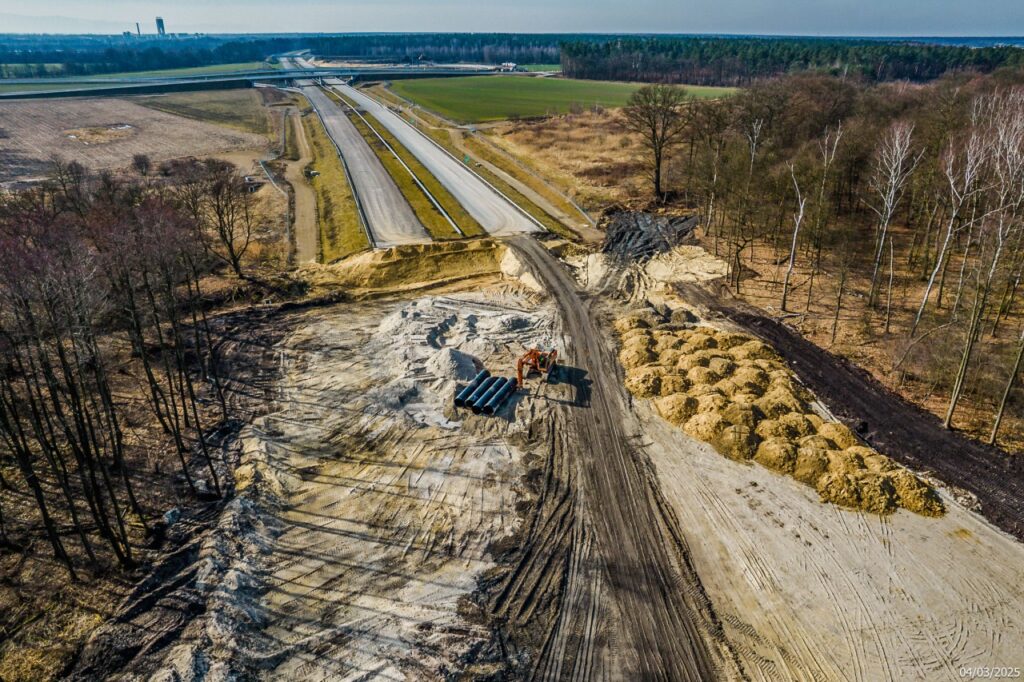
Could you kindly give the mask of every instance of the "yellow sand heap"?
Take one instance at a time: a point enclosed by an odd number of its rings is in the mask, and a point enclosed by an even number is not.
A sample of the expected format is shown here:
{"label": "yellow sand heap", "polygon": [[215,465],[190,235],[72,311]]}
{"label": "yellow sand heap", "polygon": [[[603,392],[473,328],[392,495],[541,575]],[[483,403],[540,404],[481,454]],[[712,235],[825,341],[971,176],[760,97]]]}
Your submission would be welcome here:
{"label": "yellow sand heap", "polygon": [[637,398],[653,399],[658,414],[691,436],[710,444],[723,455],[738,461],[753,461],[815,488],[823,501],[885,515],[900,507],[925,515],[941,515],[945,510],[934,489],[907,470],[862,443],[848,427],[835,421],[825,421],[809,407],[813,399],[770,346],[745,334],[718,331],[708,327],[678,329],[668,325],[656,326],[642,316],[630,316],[615,321],[622,343],[619,357],[626,371],[626,387]]}
{"label": "yellow sand heap", "polygon": [[507,248],[497,240],[486,238],[472,240],[437,242],[427,244],[405,245],[382,249],[365,251],[329,265],[309,264],[303,266],[302,273],[312,286],[343,287],[359,291],[416,289],[428,285],[498,274]]}

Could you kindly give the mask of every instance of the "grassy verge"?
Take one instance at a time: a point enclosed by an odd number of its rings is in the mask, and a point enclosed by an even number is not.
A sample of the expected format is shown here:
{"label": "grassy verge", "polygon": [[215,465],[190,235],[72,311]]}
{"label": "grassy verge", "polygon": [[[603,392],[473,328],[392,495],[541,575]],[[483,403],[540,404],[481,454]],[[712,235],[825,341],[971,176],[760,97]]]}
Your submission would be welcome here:
{"label": "grassy verge", "polygon": [[318,116],[311,114],[301,118],[313,158],[310,168],[320,174],[312,180],[317,202],[317,217],[320,234],[320,262],[329,263],[370,247],[367,237],[360,222],[356,203],[341,160],[333,143],[327,134]]}
{"label": "grassy verge", "polygon": [[252,89],[240,89],[236,90],[207,91],[140,97],[133,99],[135,103],[157,110],[193,119],[219,124],[239,130],[265,135],[273,134],[272,127],[267,112],[263,106],[257,92]]}
{"label": "grassy verge", "polygon": [[538,72],[561,71],[561,64],[557,63],[550,64],[526,64],[521,66],[528,72]]}
{"label": "grassy verge", "polygon": [[[52,84],[47,83],[29,84],[5,84],[0,81],[0,93],[4,93],[44,91],[63,91],[80,90],[94,88],[100,91],[108,86],[101,86],[97,87],[95,84],[69,83],[66,84],[56,79]],[[109,87],[117,87],[113,85]]]}
{"label": "grassy verge", "polygon": [[550,231],[561,236],[574,241],[579,240],[579,235],[535,204],[513,187],[485,167],[481,166],[472,169],[478,174]]}
{"label": "grassy verge", "polygon": [[98,74],[88,77],[95,78],[145,78],[168,77],[186,77],[225,74],[242,71],[264,70],[271,67],[266,63],[258,61],[170,69],[142,71],[136,71]]}
{"label": "grassy verge", "polygon": [[448,214],[466,236],[478,236],[484,234],[482,227],[458,202],[428,170],[375,119],[368,113],[362,112],[362,118],[350,108],[351,102],[334,92],[328,92],[329,96],[339,104],[373,150],[395,182],[420,221],[433,239],[451,239],[462,237],[434,205],[402,164],[373,132],[378,132]]}
{"label": "grassy verge", "polygon": [[299,125],[299,119],[292,113],[287,116],[284,120],[284,157],[290,161],[298,161],[301,157],[301,153],[299,148],[296,125]]}
{"label": "grassy verge", "polygon": [[567,215],[572,216],[579,216],[579,210],[563,196],[538,177],[526,170],[517,161],[494,148],[491,144],[480,139],[476,135],[470,134],[464,138],[465,146],[474,155],[500,169],[538,194]]}

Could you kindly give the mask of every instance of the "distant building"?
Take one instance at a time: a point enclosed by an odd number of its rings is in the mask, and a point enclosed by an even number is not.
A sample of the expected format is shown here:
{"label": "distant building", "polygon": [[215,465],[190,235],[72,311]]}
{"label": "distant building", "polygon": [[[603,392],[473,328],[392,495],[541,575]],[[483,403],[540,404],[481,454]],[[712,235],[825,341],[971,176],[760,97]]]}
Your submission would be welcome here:
{"label": "distant building", "polygon": [[517,64],[513,62],[506,62],[502,63],[499,70],[503,72],[514,72],[520,69]]}
{"label": "distant building", "polygon": [[166,35],[164,21],[162,17],[156,17],[156,27],[158,35],[162,37]]}

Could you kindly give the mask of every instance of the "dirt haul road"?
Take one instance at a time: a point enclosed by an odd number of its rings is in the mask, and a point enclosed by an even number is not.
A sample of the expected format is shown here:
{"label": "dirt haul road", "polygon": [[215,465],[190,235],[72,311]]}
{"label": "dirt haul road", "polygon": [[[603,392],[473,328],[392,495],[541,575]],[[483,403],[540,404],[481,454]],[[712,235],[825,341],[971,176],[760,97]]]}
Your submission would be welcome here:
{"label": "dirt haul road", "polygon": [[285,119],[285,125],[290,126],[288,134],[295,135],[301,158],[287,164],[285,176],[294,191],[294,212],[293,223],[295,246],[295,259],[300,264],[317,260],[319,248],[319,236],[317,222],[315,193],[304,175],[303,169],[311,162],[312,156],[301,119],[297,114],[289,114]]}
{"label": "dirt haul road", "polygon": [[396,184],[359,132],[336,103],[332,101],[317,87],[306,86],[299,88],[319,114],[328,133],[340,149],[352,177],[354,188],[366,216],[374,245],[379,248],[406,244],[425,243],[432,240],[418,220]]}
{"label": "dirt haul road", "polygon": [[340,93],[354,101],[371,114],[416,157],[481,225],[491,235],[500,236],[539,231],[540,227],[483,180],[389,109],[355,89],[336,79],[328,79],[324,82]]}
{"label": "dirt haul road", "polygon": [[590,590],[592,598],[575,601],[584,605],[597,601],[605,615],[599,627],[594,626],[595,613],[574,612],[571,592],[564,601],[557,628],[569,632],[563,639],[594,640],[580,647],[571,670],[560,671],[561,661],[544,661],[545,657],[566,658],[566,642],[544,648],[538,667],[546,678],[570,677],[574,678],[705,680],[721,677],[731,679],[739,676],[699,581],[689,563],[688,552],[674,516],[658,491],[652,471],[633,443],[642,436],[639,424],[627,407],[627,398],[616,370],[617,361],[605,334],[600,333],[568,272],[534,239],[523,236],[510,240],[523,262],[553,298],[562,320],[563,341],[560,345],[562,372],[586,373],[587,394],[565,413],[566,440],[576,461],[579,510],[575,512],[594,533],[590,560],[599,564],[602,578],[575,589]]}

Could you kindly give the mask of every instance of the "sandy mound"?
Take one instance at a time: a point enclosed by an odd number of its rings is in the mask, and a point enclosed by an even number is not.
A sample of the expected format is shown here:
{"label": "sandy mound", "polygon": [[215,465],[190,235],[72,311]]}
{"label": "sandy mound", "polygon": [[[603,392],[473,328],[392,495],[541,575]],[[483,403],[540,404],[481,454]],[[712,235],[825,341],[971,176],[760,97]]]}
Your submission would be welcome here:
{"label": "sandy mound", "polygon": [[720,454],[738,461],[752,460],[815,488],[823,501],[880,514],[892,513],[898,506],[925,515],[943,514],[942,501],[931,487],[871,448],[864,446],[847,426],[823,419],[810,409],[811,397],[771,347],[745,334],[719,332],[709,327],[688,328],[671,325],[652,326],[650,321],[638,315],[616,321],[622,344],[620,358],[626,371],[626,388],[637,398],[653,398],[658,414],[693,437],[711,444]]}
{"label": "sandy mound", "polygon": [[784,438],[771,438],[762,442],[757,448],[754,458],[757,462],[770,469],[783,473],[792,473],[797,460],[797,449],[793,442]]}
{"label": "sandy mound", "polygon": [[828,452],[819,448],[809,447],[804,446],[797,449],[797,455],[793,471],[793,477],[797,480],[808,485],[815,486],[820,478],[828,471],[829,461]]}
{"label": "sandy mound", "polygon": [[710,255],[701,247],[684,245],[654,256],[646,265],[645,269],[648,276],[657,281],[666,283],[699,282],[711,280],[726,276],[728,268],[725,262]]}
{"label": "sandy mound", "polygon": [[650,323],[641,316],[635,315],[621,318],[615,321],[614,328],[622,335],[629,331],[640,329],[649,329]]}
{"label": "sandy mound", "polygon": [[730,425],[724,429],[712,443],[713,447],[721,454],[731,459],[739,461],[745,461],[753,458],[758,447],[758,440],[750,427],[743,425]]}
{"label": "sandy mound", "polygon": [[386,249],[366,251],[329,265],[309,264],[303,267],[303,274],[313,286],[346,287],[361,290],[387,289],[392,290],[415,289],[427,285],[499,273],[506,248],[496,240],[489,239],[437,242],[428,244],[404,245]]}
{"label": "sandy mound", "polygon": [[432,374],[440,378],[462,381],[467,381],[473,378],[478,371],[472,356],[452,348],[445,347],[434,354],[426,363],[427,370]]}
{"label": "sandy mound", "polygon": [[679,374],[666,374],[661,377],[661,395],[666,396],[674,394],[684,393],[689,389],[691,385],[689,381],[686,377]]}
{"label": "sandy mound", "polygon": [[821,424],[817,430],[818,434],[830,440],[835,443],[837,447],[845,449],[860,445],[860,442],[850,429],[844,425],[833,422],[827,422]]}
{"label": "sandy mound", "polygon": [[683,427],[684,431],[693,437],[711,443],[728,426],[724,421],[718,412],[703,412],[695,415],[688,420]]}
{"label": "sandy mound", "polygon": [[671,423],[678,426],[683,426],[691,418],[696,414],[698,404],[696,399],[690,396],[682,394],[674,394],[655,400],[655,408],[662,417]]}
{"label": "sandy mound", "polygon": [[649,398],[661,395],[662,389],[662,374],[665,371],[658,367],[648,366],[642,366],[628,371],[626,376],[625,383],[628,390],[635,396],[641,398]]}

